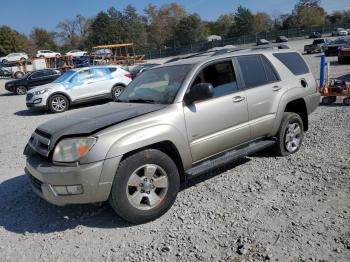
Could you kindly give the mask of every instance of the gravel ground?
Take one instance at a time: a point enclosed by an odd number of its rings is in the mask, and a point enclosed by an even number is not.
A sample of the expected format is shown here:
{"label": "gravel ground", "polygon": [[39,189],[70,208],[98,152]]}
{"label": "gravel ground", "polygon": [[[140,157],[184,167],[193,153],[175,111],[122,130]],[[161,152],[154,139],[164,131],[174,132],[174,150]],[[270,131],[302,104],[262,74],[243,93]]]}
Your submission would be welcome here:
{"label": "gravel ground", "polygon": [[[350,108],[338,103],[328,107],[321,106],[310,116],[310,130],[306,135],[303,146],[297,154],[283,158],[277,158],[261,153],[245,158],[190,182],[179,194],[176,203],[170,211],[158,220],[144,225],[131,226],[116,216],[108,205],[99,206],[85,205],[58,207],[50,205],[33,194],[23,171],[25,161],[22,152],[28,138],[37,125],[55,117],[56,115],[30,112],[26,110],[24,97],[10,95],[2,87],[4,81],[0,80],[0,216],[0,261],[109,261],[199,261],[350,261],[350,142]],[[332,63],[333,76],[349,75],[349,66]],[[319,54],[305,56],[317,78],[318,74]],[[289,44],[298,50],[308,41],[296,41]],[[72,111],[83,110],[87,106],[99,106],[92,104],[65,112],[69,115]]]}

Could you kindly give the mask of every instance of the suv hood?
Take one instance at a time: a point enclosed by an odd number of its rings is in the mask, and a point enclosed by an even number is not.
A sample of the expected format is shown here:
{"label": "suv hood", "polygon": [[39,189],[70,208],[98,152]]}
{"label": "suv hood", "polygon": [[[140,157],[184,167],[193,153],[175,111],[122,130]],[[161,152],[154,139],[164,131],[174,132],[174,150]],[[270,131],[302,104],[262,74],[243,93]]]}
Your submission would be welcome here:
{"label": "suv hood", "polygon": [[50,137],[50,150],[52,150],[59,139],[63,137],[81,135],[89,135],[109,126],[155,111],[165,108],[168,105],[162,104],[152,104],[130,103],[124,103],[110,102],[110,103],[81,111],[82,112],[73,113],[69,115],[51,120],[41,125],[37,129],[38,131],[45,134]]}
{"label": "suv hood", "polygon": [[31,90],[27,92],[29,93],[33,93],[37,91],[40,91],[44,89],[53,89],[62,87],[62,84],[58,83],[50,83],[43,85],[30,89]]}

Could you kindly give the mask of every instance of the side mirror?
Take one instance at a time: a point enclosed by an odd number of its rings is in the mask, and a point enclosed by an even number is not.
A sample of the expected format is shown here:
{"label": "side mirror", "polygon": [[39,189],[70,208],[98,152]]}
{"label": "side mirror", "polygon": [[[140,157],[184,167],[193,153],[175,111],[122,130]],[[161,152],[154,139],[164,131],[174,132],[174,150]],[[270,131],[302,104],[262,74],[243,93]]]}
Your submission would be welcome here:
{"label": "side mirror", "polygon": [[185,98],[186,102],[190,104],[194,102],[194,101],[198,101],[208,99],[212,97],[213,97],[214,93],[212,84],[208,83],[200,83],[191,87]]}

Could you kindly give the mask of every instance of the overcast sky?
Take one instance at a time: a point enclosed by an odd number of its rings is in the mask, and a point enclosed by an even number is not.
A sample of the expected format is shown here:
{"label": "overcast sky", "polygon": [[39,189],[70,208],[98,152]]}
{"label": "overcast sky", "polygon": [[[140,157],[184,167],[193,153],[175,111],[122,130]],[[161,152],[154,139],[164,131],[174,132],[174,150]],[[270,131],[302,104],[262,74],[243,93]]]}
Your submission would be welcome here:
{"label": "overcast sky", "polygon": [[[139,12],[143,13],[143,9],[150,3],[159,6],[166,3],[176,2],[183,6],[191,13],[196,12],[200,14],[204,20],[215,20],[219,15],[231,12],[241,4],[249,8],[254,12],[259,11],[263,11],[273,15],[291,12],[297,0],[185,0],[171,1],[149,0],[137,0],[133,1],[121,0],[6,0],[1,1],[0,18],[0,25],[8,25],[20,32],[29,34],[34,27],[42,27],[51,30],[55,30],[59,21],[74,17],[77,13],[87,17],[92,17],[102,10],[106,10],[112,6],[122,10],[126,5],[131,4],[136,7]],[[322,0],[321,3],[327,12],[338,10],[350,9],[350,0]]]}

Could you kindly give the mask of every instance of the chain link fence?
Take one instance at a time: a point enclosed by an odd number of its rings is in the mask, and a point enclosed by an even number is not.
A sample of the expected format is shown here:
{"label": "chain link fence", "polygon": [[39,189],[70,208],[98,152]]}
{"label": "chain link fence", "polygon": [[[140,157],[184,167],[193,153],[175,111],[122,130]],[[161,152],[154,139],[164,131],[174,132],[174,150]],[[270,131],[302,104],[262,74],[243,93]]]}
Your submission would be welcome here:
{"label": "chain link fence", "polygon": [[313,32],[320,32],[323,34],[331,34],[331,32],[337,28],[350,28],[350,24],[342,24],[340,25],[332,25],[321,27],[297,28],[275,31],[254,33],[250,34],[238,35],[228,38],[224,38],[220,40],[198,42],[187,46],[168,48],[164,48],[156,50],[150,50],[139,53],[145,54],[145,59],[155,59],[179,55],[205,51],[211,48],[218,47],[222,47],[228,45],[241,45],[252,44],[256,43],[258,39],[265,39],[271,41],[275,41],[278,36],[285,36],[288,38],[292,38],[307,37]]}

